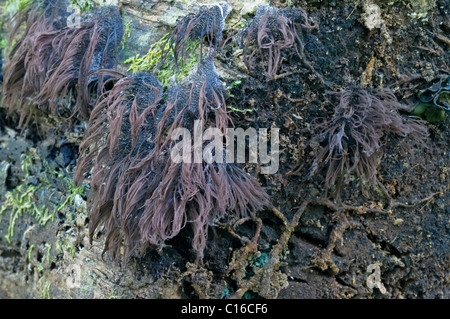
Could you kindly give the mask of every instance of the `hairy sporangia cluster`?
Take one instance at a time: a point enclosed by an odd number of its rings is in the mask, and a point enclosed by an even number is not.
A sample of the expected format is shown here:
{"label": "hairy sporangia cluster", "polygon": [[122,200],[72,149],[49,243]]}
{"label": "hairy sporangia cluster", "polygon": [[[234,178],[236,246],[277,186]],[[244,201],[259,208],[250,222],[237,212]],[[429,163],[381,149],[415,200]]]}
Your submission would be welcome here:
{"label": "hairy sporangia cluster", "polygon": [[[196,14],[190,14],[180,20],[170,35],[161,39],[160,61],[153,71],[171,62],[170,72],[176,73],[187,53],[198,55],[198,62],[187,75],[170,76],[164,86],[151,71],[141,71],[132,75],[115,72],[117,50],[124,33],[120,12],[116,6],[105,6],[92,13],[80,25],[68,26],[66,1],[49,0],[18,13],[11,37],[21,37],[10,52],[4,72],[2,105],[11,117],[18,117],[19,128],[25,129],[38,111],[65,122],[88,120],[87,131],[82,144],[74,178],[77,185],[89,181],[91,188],[88,200],[90,218],[89,231],[91,241],[100,230],[106,237],[104,250],[115,260],[128,259],[152,247],[161,248],[185,229],[191,231],[192,245],[199,262],[203,258],[210,226],[222,220],[234,220],[248,217],[255,218],[258,211],[269,205],[269,197],[257,180],[226,159],[226,129],[233,124],[227,112],[225,86],[217,74],[215,58],[222,41],[226,15],[231,11],[229,4],[223,3],[200,7]],[[314,139],[320,146],[310,172],[310,176],[324,172],[326,188],[338,194],[353,176],[364,186],[378,185],[377,167],[382,155],[382,138],[387,134],[410,137],[419,143],[425,139],[427,132],[421,121],[404,118],[397,111],[402,108],[391,91],[379,89],[349,88],[337,94],[339,101],[334,107],[334,117],[317,125]],[[305,57],[301,32],[317,27],[302,8],[277,9],[269,6],[261,6],[241,33],[244,61],[250,73],[260,73],[272,81],[287,66],[281,62],[294,55],[313,73],[318,74]],[[198,122],[202,132],[210,126],[220,131],[219,142],[224,144],[223,149],[210,150],[212,161],[194,160],[198,145],[192,140],[182,151],[190,160],[178,162],[172,155],[178,151],[178,140],[173,138],[174,133],[183,128],[194,136]],[[212,139],[199,142],[205,147]]]}
{"label": "hairy sporangia cluster", "polygon": [[[197,14],[188,14],[177,24],[167,40],[169,49],[174,53],[174,63],[178,68],[179,60],[185,58],[188,41],[198,41],[200,48],[200,56],[199,60],[203,60],[205,54],[209,59],[213,59],[222,40],[223,34],[223,30],[225,26],[225,19],[231,10],[231,7],[225,3],[218,4],[210,7],[202,6]],[[163,52],[163,58],[159,64],[162,64],[169,51]],[[204,52],[204,45],[207,52]]]}
{"label": "hairy sporangia cluster", "polygon": [[246,28],[242,31],[242,44],[244,56],[244,62],[249,71],[254,72],[257,68],[259,63],[263,64],[266,77],[273,80],[277,75],[279,71],[283,57],[287,57],[285,52],[289,53],[291,49],[311,71],[315,71],[304,56],[304,44],[299,34],[300,29],[310,30],[318,27],[309,18],[305,10],[301,8],[291,8],[279,9],[269,6],[260,6],[256,11],[255,16]]}
{"label": "hairy sporangia cluster", "polygon": [[269,202],[267,195],[257,181],[235,165],[224,161],[208,163],[204,162],[179,163],[173,160],[171,153],[177,143],[170,138],[176,128],[187,128],[193,134],[195,120],[203,124],[202,131],[208,124],[217,128],[224,134],[230,122],[226,109],[224,84],[219,78],[214,67],[214,56],[221,38],[226,14],[228,9],[227,5],[216,5],[212,7],[202,7],[197,15],[190,15],[180,21],[170,39],[175,59],[183,55],[184,43],[188,40],[200,40],[199,47],[206,45],[208,53],[203,55],[196,68],[187,78],[174,82],[163,92],[162,84],[150,73],[141,73],[132,77],[116,75],[115,87],[100,98],[90,117],[86,138],[80,149],[80,158],[75,179],[77,183],[81,183],[86,173],[91,173],[91,191],[88,199],[91,212],[90,234],[92,238],[100,225],[104,224],[107,238],[105,248],[115,260],[124,255],[126,259],[149,246],[162,247],[166,241],[178,235],[188,225],[193,231],[193,246],[199,261],[203,256],[209,226],[229,214],[233,214],[238,218],[252,216]]}
{"label": "hairy sporangia cluster", "polygon": [[338,93],[339,101],[334,107],[334,114],[331,120],[316,124],[317,134],[314,139],[324,144],[317,154],[311,169],[310,175],[318,174],[323,168],[326,172],[325,179],[325,185],[327,189],[332,189],[338,195],[352,177],[356,177],[363,187],[376,186],[378,182],[377,173],[377,168],[382,155],[382,137],[389,133],[395,134],[401,137],[410,137],[419,144],[423,144],[427,134],[427,129],[421,121],[402,117],[397,110],[402,108],[394,95],[391,91],[378,89],[367,90],[360,88],[351,88]]}
{"label": "hairy sporangia cluster", "polygon": [[24,33],[10,52],[4,73],[2,105],[7,108],[9,116],[19,115],[19,128],[26,128],[34,113],[39,110],[60,119],[68,119],[76,116],[82,119],[88,119],[92,102],[95,98],[97,88],[102,87],[102,77],[94,74],[99,70],[113,68],[116,63],[116,50],[123,37],[123,27],[119,9],[114,6],[106,6],[93,13],[92,17],[85,21],[79,26],[67,26],[67,8],[64,1],[44,1],[44,4],[37,4],[19,13],[15,28],[11,34],[11,38],[15,37],[22,24],[26,23]]}

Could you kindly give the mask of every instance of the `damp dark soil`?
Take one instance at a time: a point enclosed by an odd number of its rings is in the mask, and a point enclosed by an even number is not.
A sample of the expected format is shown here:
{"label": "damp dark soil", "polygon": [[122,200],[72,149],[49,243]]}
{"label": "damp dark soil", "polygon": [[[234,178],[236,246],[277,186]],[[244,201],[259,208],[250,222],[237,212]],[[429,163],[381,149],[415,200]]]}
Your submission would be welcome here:
{"label": "damp dark soil", "polygon": [[[383,153],[376,173],[381,186],[362,191],[361,180],[351,180],[338,199],[324,189],[324,175],[309,176],[319,145],[310,142],[315,133],[313,122],[332,118],[337,97],[330,93],[357,86],[391,89],[399,101],[406,105],[417,104],[417,93],[450,74],[449,63],[450,6],[448,0],[424,1],[358,1],[316,1],[274,1],[274,7],[303,7],[318,26],[315,30],[299,30],[304,47],[303,59],[294,53],[284,53],[276,78],[267,80],[261,60],[250,73],[244,66],[237,36],[228,41],[216,58],[216,66],[227,82],[242,81],[231,88],[227,103],[233,108],[252,112],[229,111],[235,126],[245,128],[280,128],[280,169],[275,175],[262,175],[257,165],[249,164],[242,167],[255,176],[270,196],[272,207],[260,212],[257,219],[239,220],[227,225],[219,223],[210,229],[204,261],[197,265],[191,243],[193,236],[188,226],[159,252],[151,249],[126,263],[115,264],[103,251],[104,239],[101,232],[91,243],[88,238],[87,187],[75,188],[72,178],[84,129],[81,125],[77,132],[63,132],[48,125],[45,136],[37,137],[31,131],[17,132],[14,119],[7,119],[5,110],[0,108],[0,295],[7,298],[347,298],[450,298],[450,118],[434,123],[425,122],[429,132],[426,143],[419,145],[410,139],[386,133],[383,138]],[[367,4],[376,4],[381,14],[370,16]],[[228,26],[224,38],[232,35],[238,27]],[[132,1],[122,12],[136,12]],[[370,30],[370,18],[378,19],[377,26]],[[401,116],[411,116],[405,109]],[[251,14],[242,19],[252,19]]]}

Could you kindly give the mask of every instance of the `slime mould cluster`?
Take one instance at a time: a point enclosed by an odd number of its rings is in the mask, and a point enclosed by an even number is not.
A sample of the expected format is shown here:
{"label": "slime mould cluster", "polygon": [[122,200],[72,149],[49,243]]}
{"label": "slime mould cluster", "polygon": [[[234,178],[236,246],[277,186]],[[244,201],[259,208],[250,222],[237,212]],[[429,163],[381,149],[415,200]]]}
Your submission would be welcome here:
{"label": "slime mould cluster", "polygon": [[[170,138],[177,128],[186,128],[193,134],[195,121],[202,123],[202,129],[211,123],[225,135],[226,128],[230,123],[226,108],[224,83],[219,79],[214,66],[214,56],[221,38],[227,6],[217,5],[210,8],[202,7],[197,15],[189,15],[181,20],[168,40],[176,62],[182,55],[187,40],[200,40],[198,46],[207,45],[207,54],[202,54],[196,70],[187,78],[170,84],[164,93],[162,85],[153,74],[142,72],[132,77],[116,74],[116,82],[111,90],[100,98],[91,115],[85,140],[80,148],[80,158],[75,178],[77,183],[84,181],[84,174],[90,172],[92,188],[88,199],[91,210],[90,236],[93,237],[97,228],[104,223],[107,237],[105,249],[115,259],[122,258],[122,251],[126,259],[150,246],[162,247],[164,242],[176,236],[189,224],[193,229],[193,246],[199,260],[203,257],[209,225],[231,213],[239,218],[253,215],[268,202],[268,197],[256,180],[237,167],[222,160],[209,163],[190,161],[179,163],[174,161],[171,154],[177,143]],[[190,145],[193,153],[195,145]]]}
{"label": "slime mould cluster", "polygon": [[88,119],[92,102],[92,93],[96,93],[95,89],[103,86],[101,77],[94,75],[97,71],[107,68],[112,68],[116,65],[115,53],[123,35],[123,29],[119,9],[114,6],[106,6],[95,12],[89,20],[82,22],[80,26],[73,26],[67,25],[67,8],[64,1],[49,1],[29,7],[19,13],[15,28],[11,33],[11,40],[17,35],[21,25],[25,23],[25,31],[10,52],[4,73],[2,105],[7,108],[9,116],[19,116],[19,128],[25,129],[38,109],[59,119],[68,119],[76,116],[84,120]]}
{"label": "slime mould cluster", "polygon": [[334,107],[334,114],[331,120],[316,124],[317,133],[313,139],[323,143],[323,147],[318,151],[310,171],[311,176],[325,169],[325,187],[329,189],[333,188],[334,193],[338,196],[351,177],[355,177],[360,181],[362,188],[378,186],[377,167],[382,155],[382,138],[385,134],[392,133],[402,137],[410,137],[419,145],[423,144],[427,136],[427,128],[421,121],[402,117],[397,110],[402,108],[393,93],[387,90],[375,89],[370,90],[359,88],[351,88],[338,93],[339,101]]}
{"label": "slime mould cluster", "polygon": [[[17,26],[25,24],[25,31],[10,53],[4,73],[3,104],[10,116],[19,115],[19,128],[26,128],[37,109],[58,118],[88,120],[87,132],[80,148],[80,154],[74,178],[78,186],[88,179],[91,185],[88,201],[90,216],[89,232],[91,240],[102,226],[106,236],[105,251],[116,260],[127,259],[152,247],[162,247],[189,225],[192,230],[192,246],[199,261],[203,258],[209,227],[221,219],[235,219],[251,217],[269,203],[269,197],[257,180],[235,165],[226,161],[225,144],[226,129],[231,123],[225,103],[226,90],[216,71],[215,57],[222,41],[226,15],[231,11],[226,3],[200,7],[198,14],[190,14],[180,20],[172,32],[161,40],[160,62],[151,70],[139,70],[129,75],[115,71],[117,49],[121,42],[124,32],[119,9],[113,6],[102,7],[79,26],[67,26],[64,1],[46,1],[44,6],[37,6],[17,15]],[[421,121],[402,117],[398,112],[399,103],[390,91],[358,88],[347,88],[337,95],[340,101],[334,106],[334,114],[331,120],[317,124],[314,139],[320,146],[310,171],[311,176],[325,171],[325,186],[338,194],[353,176],[371,186],[378,185],[377,166],[381,158],[383,136],[388,133],[411,138],[419,143],[427,136],[427,130]],[[257,8],[254,19],[241,31],[244,60],[250,74],[262,74],[269,80],[277,79],[281,71],[290,74],[283,63],[293,56],[324,84],[323,79],[306,59],[301,31],[317,28],[302,8],[277,9],[269,6]],[[223,148],[211,151],[212,162],[191,160],[197,146],[193,142],[183,148],[183,155],[190,154],[190,160],[178,162],[171,156],[179,147],[172,134],[183,127],[193,136],[198,122],[203,130],[211,125],[220,131]],[[421,93],[427,103],[433,103],[448,111],[448,80]],[[181,69],[183,59],[193,52],[198,53],[197,64],[186,77]],[[179,73],[162,84],[155,74],[162,67]],[[203,147],[212,141],[202,141]],[[15,27],[12,36],[19,30]]]}
{"label": "slime mould cluster", "polygon": [[268,79],[275,79],[279,72],[283,60],[289,60],[288,55],[294,53],[307,68],[314,73],[315,71],[304,55],[304,44],[300,34],[301,29],[310,30],[314,29],[318,26],[310,20],[306,11],[301,8],[291,8],[279,9],[268,6],[259,6],[255,13],[255,16],[242,32],[242,46],[244,58],[244,62],[248,70],[253,74],[258,73],[263,65],[263,72]]}

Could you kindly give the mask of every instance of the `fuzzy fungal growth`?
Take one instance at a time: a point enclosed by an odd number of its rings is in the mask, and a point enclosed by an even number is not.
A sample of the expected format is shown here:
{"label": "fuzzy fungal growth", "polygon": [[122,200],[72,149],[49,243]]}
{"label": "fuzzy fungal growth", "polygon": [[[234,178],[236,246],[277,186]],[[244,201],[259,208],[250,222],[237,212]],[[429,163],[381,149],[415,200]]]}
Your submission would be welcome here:
{"label": "fuzzy fungal growth", "polygon": [[389,132],[402,137],[410,137],[419,144],[423,144],[427,136],[427,130],[422,121],[404,118],[396,111],[402,107],[390,91],[382,90],[374,90],[368,91],[364,89],[356,88],[345,90],[338,94],[340,101],[334,108],[334,116],[330,121],[326,121],[317,125],[318,133],[314,139],[324,145],[319,151],[313,163],[311,170],[311,176],[325,169],[326,170],[325,185],[328,190],[334,187],[335,194],[339,195],[343,188],[353,176],[364,186],[378,186],[377,167],[382,156],[382,137]]}
{"label": "fuzzy fungal growth", "polygon": [[19,33],[19,31],[25,24],[25,29],[22,36],[16,43],[10,52],[4,70],[3,93],[2,103],[3,107],[7,108],[9,117],[16,113],[20,115],[19,127],[25,127],[30,119],[34,110],[29,107],[31,98],[39,91],[43,84],[48,67],[49,61],[48,57],[42,58],[39,64],[32,66],[28,62],[35,57],[30,52],[31,41],[36,35],[42,33],[50,33],[65,27],[64,19],[57,19],[59,9],[57,4],[54,6],[48,3],[43,10],[39,4],[31,8],[25,8],[21,10],[16,14],[13,22],[14,26],[11,31],[10,36],[10,45]]}
{"label": "fuzzy fungal growth", "polygon": [[181,60],[185,58],[187,49],[190,43],[195,42],[199,44],[200,48],[200,55],[199,60],[202,60],[204,55],[204,45],[206,42],[207,56],[213,58],[221,41],[223,36],[222,32],[225,25],[225,19],[232,8],[226,3],[220,3],[211,7],[205,6],[201,6],[197,14],[189,14],[182,19],[176,26],[167,40],[168,46],[168,50],[163,50],[163,59],[160,60],[163,64],[168,52],[172,51],[174,56],[174,63],[177,68]]}
{"label": "fuzzy fungal growth", "polygon": [[[255,216],[256,212],[269,202],[267,195],[255,179],[233,164],[226,163],[224,150],[211,150],[214,160],[195,160],[194,156],[197,145],[194,141],[185,142],[181,153],[179,147],[179,138],[172,138],[178,129],[186,129],[193,137],[196,120],[200,122],[202,131],[210,125],[216,128],[223,134],[219,137],[222,142],[226,128],[230,123],[226,108],[224,83],[219,79],[214,66],[214,55],[208,55],[198,65],[196,71],[186,78],[176,83],[171,83],[163,95],[162,84],[151,74],[141,72],[132,77],[116,75],[115,85],[112,90],[100,98],[90,117],[86,139],[80,149],[80,158],[75,178],[78,185],[90,174],[91,191],[88,202],[90,213],[90,235],[92,239],[97,229],[103,224],[106,235],[105,251],[117,260],[124,256],[126,260],[135,254],[144,251],[149,247],[163,247],[165,242],[177,236],[187,225],[191,226],[193,239],[192,246],[197,255],[197,261],[202,260],[207,238],[209,226],[224,218]],[[189,18],[197,23],[191,25],[183,19],[176,28],[180,33],[183,27],[203,31],[205,21],[209,21],[202,8],[199,14]],[[201,35],[219,40],[222,29],[216,27],[214,35],[209,35],[209,31]],[[183,158],[188,160],[179,161],[172,155],[182,153]],[[201,141],[202,147],[212,141]]]}
{"label": "fuzzy fungal growth", "polygon": [[133,167],[155,148],[151,137],[156,133],[157,119],[153,116],[158,110],[162,87],[158,80],[151,75],[139,74],[132,78],[117,74],[114,87],[107,93],[101,96],[91,115],[85,139],[80,147],[80,155],[75,176],[75,183],[81,184],[85,172],[91,172],[91,189],[88,201],[91,219],[89,224],[91,239],[99,225],[104,222],[107,236],[105,250],[109,250],[114,258],[119,252],[122,242],[131,253],[139,241],[138,214],[126,216],[132,210],[137,208],[144,203],[134,200],[134,207],[126,206],[131,204],[132,194],[122,194],[128,189],[126,180],[135,175]]}
{"label": "fuzzy fungal growth", "polygon": [[10,116],[16,113],[20,115],[19,128],[25,128],[37,109],[60,119],[75,116],[88,120],[90,110],[91,94],[96,93],[95,88],[102,87],[103,78],[94,74],[99,70],[113,68],[115,64],[116,49],[123,37],[123,29],[119,9],[114,6],[106,6],[95,12],[89,20],[83,22],[79,25],[67,26],[67,10],[63,1],[47,1],[45,5],[37,5],[26,13],[20,13],[19,17],[27,16],[25,33],[12,50],[5,68],[2,105],[6,107]]}
{"label": "fuzzy fungal growth", "polygon": [[279,9],[268,6],[260,6],[257,10],[254,18],[244,30],[242,42],[244,57],[244,62],[249,71],[254,71],[259,69],[257,63],[262,63],[266,77],[270,79],[274,79],[279,71],[281,64],[283,58],[288,58],[288,54],[295,52],[306,66],[312,71],[314,71],[304,55],[304,44],[299,33],[303,29],[311,30],[317,27],[309,18],[305,10],[301,8],[293,8]]}

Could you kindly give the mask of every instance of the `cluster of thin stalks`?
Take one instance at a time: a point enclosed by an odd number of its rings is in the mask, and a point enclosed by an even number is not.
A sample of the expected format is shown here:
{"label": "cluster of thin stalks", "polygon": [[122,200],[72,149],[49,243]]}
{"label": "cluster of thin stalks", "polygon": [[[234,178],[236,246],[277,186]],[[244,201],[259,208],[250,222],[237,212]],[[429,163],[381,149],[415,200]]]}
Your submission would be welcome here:
{"label": "cluster of thin stalks", "polygon": [[[179,128],[188,129],[193,135],[195,121],[202,123],[202,131],[209,125],[216,127],[225,136],[226,128],[231,122],[226,109],[224,84],[217,75],[214,64],[214,55],[222,32],[225,8],[215,6],[209,9],[201,8],[197,15],[190,15],[178,24],[172,36],[176,56],[181,56],[184,42],[188,39],[202,41],[208,46],[209,54],[204,56],[193,73],[188,77],[178,82],[171,83],[164,93],[160,82],[151,73],[141,73],[131,77],[104,71],[104,75],[114,78],[114,87],[100,98],[90,117],[86,138],[80,148],[80,158],[75,178],[78,185],[90,174],[92,188],[88,200],[90,212],[90,235],[92,239],[101,225],[106,235],[105,251],[117,261],[123,257],[127,260],[137,253],[144,252],[149,246],[162,248],[167,241],[175,237],[188,225],[192,231],[192,246],[199,262],[203,257],[209,227],[222,219],[234,216],[239,219],[254,215],[269,202],[267,195],[257,181],[234,164],[226,163],[225,154],[216,149],[213,155],[222,159],[210,162],[190,160],[181,162],[175,161],[171,155],[176,148],[177,142],[172,139],[173,132]],[[189,148],[190,154],[195,154],[195,146],[193,142]]]}
{"label": "cluster of thin stalks", "polygon": [[426,126],[421,121],[402,117],[398,111],[402,108],[393,93],[387,90],[369,90],[357,88],[348,89],[338,93],[339,101],[334,108],[334,114],[331,120],[316,124],[317,135],[312,139],[323,144],[315,158],[310,172],[311,176],[325,169],[325,185],[327,189],[333,189],[336,195],[340,194],[344,186],[348,184],[352,177],[359,181],[364,189],[379,185],[377,174],[377,168],[383,154],[383,137],[390,133],[404,138],[409,137],[418,145],[423,145],[428,134]]}
{"label": "cluster of thin stalks", "polygon": [[306,11],[301,8],[295,8],[279,9],[268,6],[261,6],[257,10],[253,19],[243,32],[242,44],[244,57],[244,62],[249,71],[254,71],[258,61],[262,62],[265,68],[265,74],[268,79],[276,79],[283,59],[286,59],[292,50],[309,69],[312,73],[316,73],[312,66],[307,60],[304,53],[304,43],[299,33],[302,29],[309,30],[315,29],[318,26],[310,20]]}
{"label": "cluster of thin stalks", "polygon": [[45,1],[44,4],[39,3],[21,11],[17,14],[14,22],[15,26],[10,34],[11,40],[17,38],[19,33],[23,33],[10,52],[4,69],[3,96],[2,104],[7,110],[9,116],[19,116],[18,128],[23,130],[28,127],[31,119],[35,118],[38,110],[51,115],[60,121],[76,118],[81,120],[89,118],[90,110],[97,94],[96,88],[103,87],[103,78],[93,75],[97,71],[104,69],[110,69],[115,67],[116,48],[120,43],[124,32],[119,9],[114,6],[103,7],[96,11],[90,19],[78,25],[67,26],[67,8],[64,1]]}

